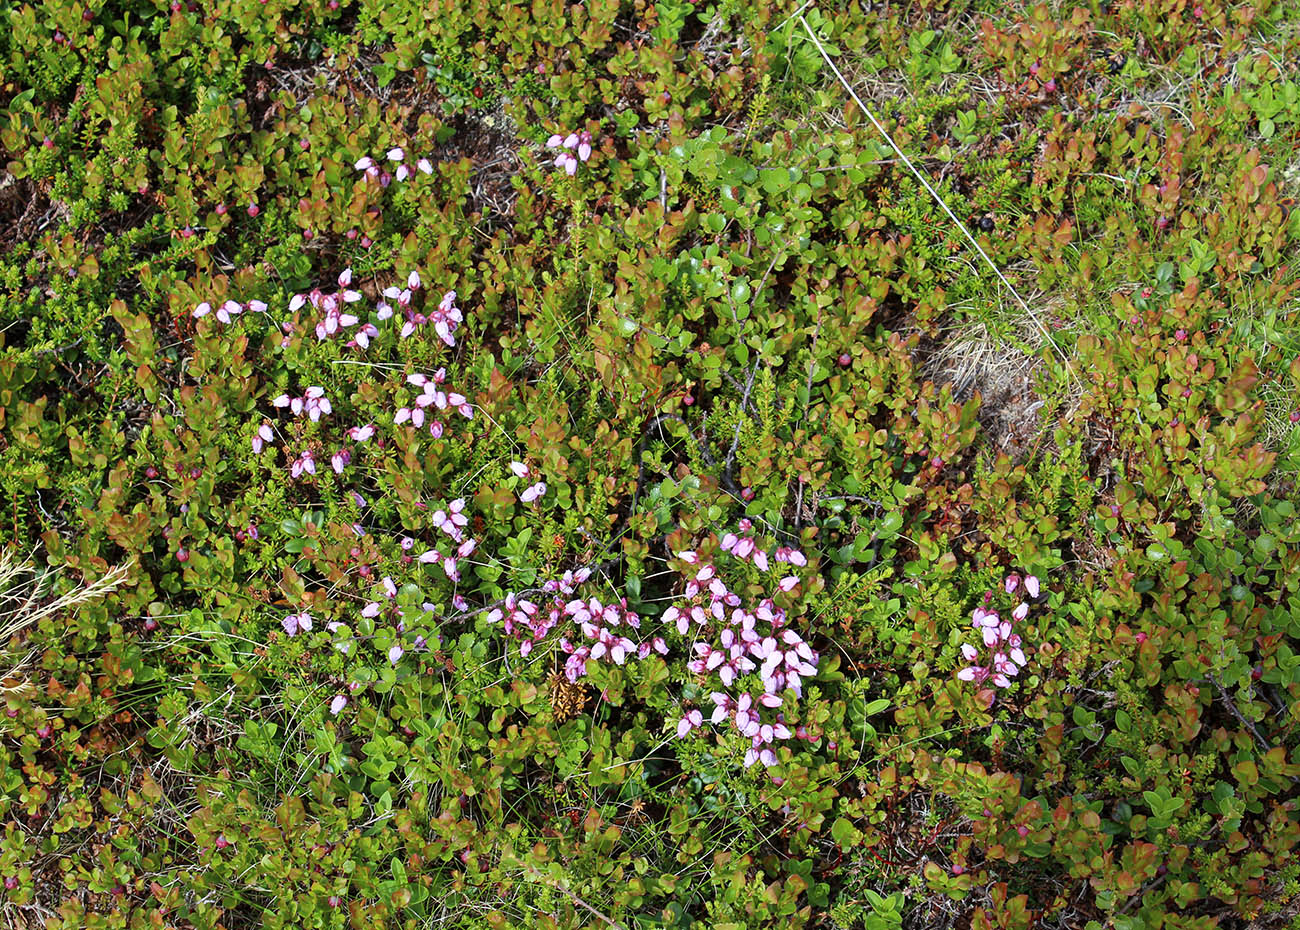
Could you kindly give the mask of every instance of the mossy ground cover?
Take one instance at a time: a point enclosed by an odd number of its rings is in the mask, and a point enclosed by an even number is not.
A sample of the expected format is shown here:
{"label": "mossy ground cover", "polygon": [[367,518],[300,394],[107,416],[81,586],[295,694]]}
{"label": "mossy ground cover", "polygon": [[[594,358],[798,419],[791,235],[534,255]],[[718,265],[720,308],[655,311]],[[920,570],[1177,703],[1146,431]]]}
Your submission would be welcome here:
{"label": "mossy ground cover", "polygon": [[0,523],[4,528],[0,744],[0,918],[18,928],[754,927],[1192,930],[1293,927],[1300,908],[1300,530],[1294,496],[1300,457],[1299,9],[1292,0],[792,4],[759,0],[395,0],[0,3]]}

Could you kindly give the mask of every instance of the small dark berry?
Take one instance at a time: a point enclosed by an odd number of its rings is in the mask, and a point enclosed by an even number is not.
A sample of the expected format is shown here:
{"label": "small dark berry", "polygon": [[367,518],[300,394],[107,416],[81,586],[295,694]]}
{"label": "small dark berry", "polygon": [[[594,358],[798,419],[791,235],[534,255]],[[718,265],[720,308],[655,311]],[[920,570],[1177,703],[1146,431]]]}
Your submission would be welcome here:
{"label": "small dark berry", "polygon": [[986,215],[980,219],[979,224],[981,230],[987,233],[993,231],[995,224],[991,216]]}

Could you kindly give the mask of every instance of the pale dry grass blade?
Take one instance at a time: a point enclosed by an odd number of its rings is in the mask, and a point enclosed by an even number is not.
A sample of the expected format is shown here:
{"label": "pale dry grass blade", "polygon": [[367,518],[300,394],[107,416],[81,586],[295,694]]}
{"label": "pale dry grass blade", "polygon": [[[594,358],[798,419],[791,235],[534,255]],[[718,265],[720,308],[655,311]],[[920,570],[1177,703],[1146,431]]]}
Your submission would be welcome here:
{"label": "pale dry grass blade", "polygon": [[[128,578],[133,563],[129,562],[114,568],[101,577],[85,585],[43,602],[57,573],[54,569],[37,573],[31,561],[17,559],[11,548],[0,552],[0,645],[9,643],[15,636],[46,618],[64,612],[108,594],[115,590]],[[11,685],[34,654],[30,652],[16,660],[9,658],[5,661],[9,666],[1,675],[0,691],[12,691],[22,685]]]}

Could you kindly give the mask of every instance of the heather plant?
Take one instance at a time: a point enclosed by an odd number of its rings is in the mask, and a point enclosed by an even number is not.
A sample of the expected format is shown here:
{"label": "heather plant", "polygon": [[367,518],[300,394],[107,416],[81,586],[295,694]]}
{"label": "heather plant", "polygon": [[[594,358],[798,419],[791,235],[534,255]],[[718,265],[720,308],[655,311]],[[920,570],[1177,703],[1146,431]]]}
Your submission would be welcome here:
{"label": "heather plant", "polygon": [[0,518],[19,558],[0,559],[0,910],[15,927],[864,927],[1275,928],[1295,922],[1300,661],[1294,483],[1300,439],[1300,364],[1295,336],[1297,211],[1294,3],[803,5],[756,1],[370,3],[0,3]]}

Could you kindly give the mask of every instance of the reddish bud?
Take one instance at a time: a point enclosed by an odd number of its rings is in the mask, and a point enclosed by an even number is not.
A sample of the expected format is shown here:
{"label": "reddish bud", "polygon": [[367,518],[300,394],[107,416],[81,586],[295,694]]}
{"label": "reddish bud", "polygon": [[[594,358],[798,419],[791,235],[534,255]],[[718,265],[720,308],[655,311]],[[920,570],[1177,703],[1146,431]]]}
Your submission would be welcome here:
{"label": "reddish bud", "polygon": [[256,203],[250,203],[247,209],[248,215],[251,217],[256,217],[260,212],[260,210]]}
{"label": "reddish bud", "polygon": [[1028,836],[1029,832],[1030,832],[1028,827],[1024,825],[1017,826],[1017,832],[1019,836],[1023,838]]}
{"label": "reddish bud", "polygon": [[143,626],[146,632],[152,632],[157,629],[158,623],[156,619],[149,617],[144,622]]}
{"label": "reddish bud", "polygon": [[176,555],[177,560],[183,563],[188,561],[190,557],[190,554],[186,548],[181,548],[177,550]]}
{"label": "reddish bud", "polygon": [[1044,84],[1044,91],[1047,93],[1054,93],[1057,89],[1057,84],[1055,80],[1051,79]]}
{"label": "reddish bud", "polygon": [[43,725],[36,730],[36,735],[42,739],[47,739],[51,735],[52,731],[49,725]]}
{"label": "reddish bud", "polygon": [[149,479],[154,479],[158,477],[159,473],[157,469],[153,466],[148,466],[145,470],[145,476]]}
{"label": "reddish bud", "polygon": [[1135,638],[1139,646],[1145,643],[1149,639],[1148,635],[1144,632],[1137,633]]}
{"label": "reddish bud", "polygon": [[686,406],[692,406],[695,401],[693,395],[688,394],[683,397],[682,403]]}
{"label": "reddish bud", "polygon": [[849,353],[843,353],[838,358],[838,363],[840,367],[845,368],[849,367],[852,363],[852,359]]}
{"label": "reddish bud", "polygon": [[741,490],[741,495],[742,499],[748,502],[753,500],[755,493],[752,488],[746,487]]}
{"label": "reddish bud", "polygon": [[215,209],[216,215],[225,215],[227,211],[227,206],[223,203],[216,205]]}

